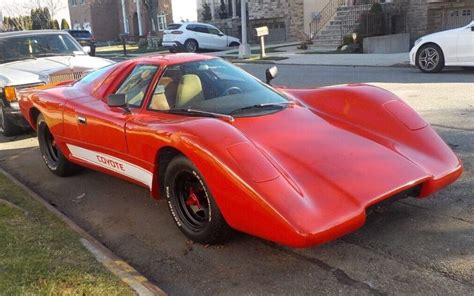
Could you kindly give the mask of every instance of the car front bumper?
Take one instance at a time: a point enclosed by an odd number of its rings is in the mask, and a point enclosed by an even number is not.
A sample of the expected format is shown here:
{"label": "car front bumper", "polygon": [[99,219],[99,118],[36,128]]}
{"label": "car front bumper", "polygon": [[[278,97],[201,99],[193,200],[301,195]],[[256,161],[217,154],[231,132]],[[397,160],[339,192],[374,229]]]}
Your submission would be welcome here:
{"label": "car front bumper", "polygon": [[410,50],[409,56],[410,60],[410,65],[415,66],[416,66],[416,55],[418,50],[422,44],[421,43],[416,45]]}
{"label": "car front bumper", "polygon": [[3,106],[4,114],[13,124],[22,128],[28,128],[29,126],[28,122],[26,121],[21,112],[17,101],[9,104],[11,105],[9,106]]}

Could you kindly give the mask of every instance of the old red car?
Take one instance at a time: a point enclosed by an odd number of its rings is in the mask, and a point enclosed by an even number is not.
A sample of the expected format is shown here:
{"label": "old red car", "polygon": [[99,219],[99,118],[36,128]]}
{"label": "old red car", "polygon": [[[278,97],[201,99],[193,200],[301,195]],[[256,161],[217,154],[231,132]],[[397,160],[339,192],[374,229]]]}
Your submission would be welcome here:
{"label": "old red car", "polygon": [[292,247],[306,247],[332,240],[363,226],[368,211],[379,204],[405,197],[425,197],[456,180],[463,170],[460,160],[427,123],[410,107],[389,91],[366,85],[353,85],[312,89],[289,89],[273,87],[268,84],[275,74],[275,68],[267,70],[267,83],[262,82],[237,67],[217,58],[192,54],[143,57],[108,66],[89,74],[80,80],[47,89],[27,91],[21,95],[20,104],[23,115],[37,132],[42,156],[48,168],[60,177],[75,173],[80,165],[128,180],[148,188],[154,198],[166,197],[174,222],[188,238],[201,243],[216,243],[226,238],[231,228]]}

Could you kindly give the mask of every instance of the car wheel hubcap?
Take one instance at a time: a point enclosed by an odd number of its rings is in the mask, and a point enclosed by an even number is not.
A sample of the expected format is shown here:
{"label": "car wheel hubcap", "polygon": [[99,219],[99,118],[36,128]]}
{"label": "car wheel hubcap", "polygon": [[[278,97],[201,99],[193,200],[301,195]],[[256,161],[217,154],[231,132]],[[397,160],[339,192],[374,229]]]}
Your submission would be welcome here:
{"label": "car wheel hubcap", "polygon": [[419,59],[419,64],[422,69],[427,71],[431,71],[432,70],[438,65],[439,61],[439,54],[437,50],[433,48],[428,47],[423,50],[420,54]]}
{"label": "car wheel hubcap", "polygon": [[196,51],[196,47],[194,43],[193,42],[189,42],[187,45],[187,50],[190,52],[194,52]]}
{"label": "car wheel hubcap", "polygon": [[182,172],[177,175],[175,183],[175,190],[177,198],[179,213],[184,223],[190,228],[195,231],[202,230],[208,224],[210,216],[210,205],[206,190],[198,178],[193,173],[185,171],[187,172]]}

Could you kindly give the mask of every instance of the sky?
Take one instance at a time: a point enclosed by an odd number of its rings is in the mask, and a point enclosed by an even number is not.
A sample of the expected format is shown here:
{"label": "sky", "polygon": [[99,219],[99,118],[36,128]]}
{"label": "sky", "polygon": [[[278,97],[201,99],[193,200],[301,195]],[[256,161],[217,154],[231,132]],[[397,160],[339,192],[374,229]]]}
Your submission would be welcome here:
{"label": "sky", "polygon": [[[196,0],[172,0],[173,14],[173,16],[174,22],[178,22],[182,20],[196,21],[197,17]],[[0,1],[4,1],[5,0],[0,0]]]}
{"label": "sky", "polygon": [[[35,6],[31,0],[0,0],[0,11],[2,11],[3,16],[8,16],[29,15],[31,10]],[[54,18],[59,20],[60,22],[63,17],[70,23],[68,4],[68,0],[57,0],[58,6],[59,8]]]}
{"label": "sky", "polygon": [[[174,22],[178,22],[184,20],[197,21],[196,0],[172,0],[173,16]],[[0,9],[3,13],[3,16],[17,15],[22,14],[24,15],[29,13],[32,5],[30,0],[0,0]],[[68,0],[57,0],[60,5],[63,9],[59,10],[55,18],[60,21],[63,17],[70,22],[69,16],[68,5]]]}

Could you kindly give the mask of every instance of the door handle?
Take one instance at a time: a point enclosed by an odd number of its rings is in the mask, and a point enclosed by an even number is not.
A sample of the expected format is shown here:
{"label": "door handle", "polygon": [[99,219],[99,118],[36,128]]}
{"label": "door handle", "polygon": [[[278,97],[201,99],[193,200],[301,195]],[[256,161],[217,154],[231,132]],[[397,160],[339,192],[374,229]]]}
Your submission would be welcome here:
{"label": "door handle", "polygon": [[78,116],[77,119],[78,117],[78,123],[81,124],[85,125],[87,124],[87,120],[86,117],[82,116]]}

